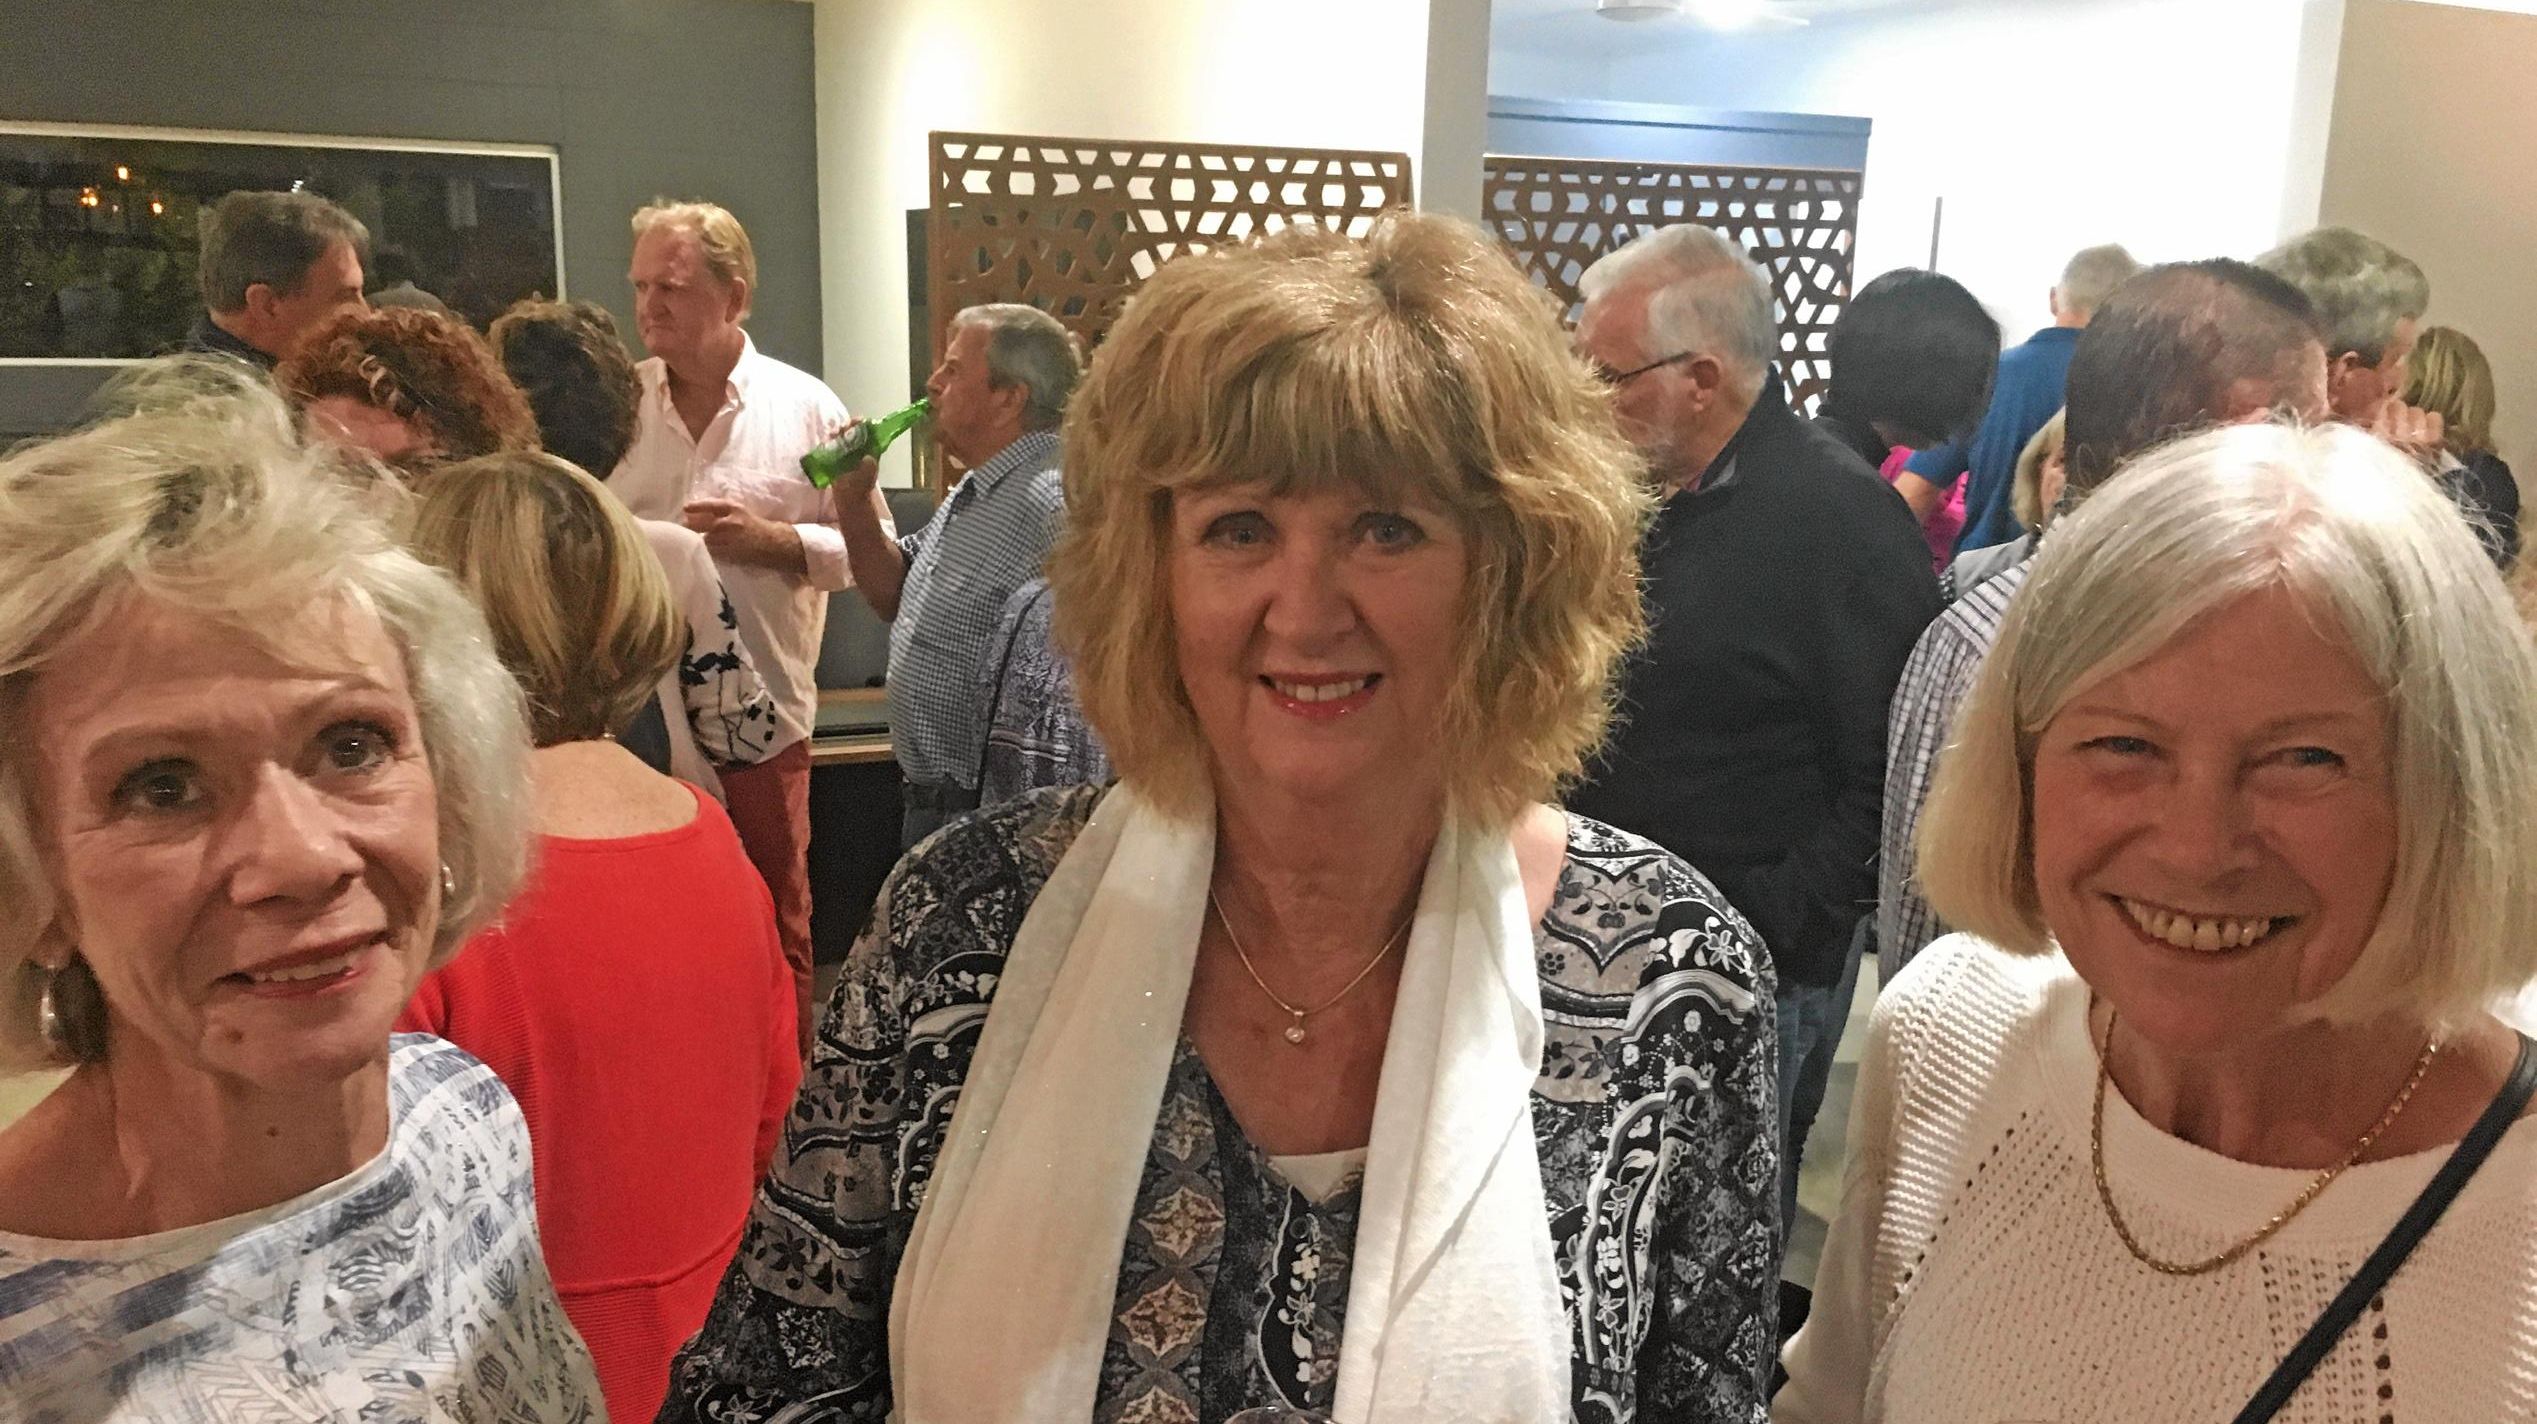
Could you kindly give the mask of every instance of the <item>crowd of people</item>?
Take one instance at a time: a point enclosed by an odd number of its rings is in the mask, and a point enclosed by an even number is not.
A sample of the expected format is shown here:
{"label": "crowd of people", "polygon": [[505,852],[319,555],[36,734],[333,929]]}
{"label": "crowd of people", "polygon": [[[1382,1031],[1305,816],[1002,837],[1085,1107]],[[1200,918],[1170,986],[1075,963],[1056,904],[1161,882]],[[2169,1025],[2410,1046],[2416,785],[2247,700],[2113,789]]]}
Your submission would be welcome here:
{"label": "crowd of people", "polygon": [[[1792,404],[1767,275],[1732,239],[1696,225],[1650,231],[1589,268],[1575,325],[1475,226],[1398,213],[1351,237],[1304,225],[1164,263],[1093,352],[1028,305],[959,311],[927,388],[932,436],[960,477],[922,528],[897,530],[869,459],[820,488],[799,461],[850,424],[834,393],[749,340],[757,259],[729,211],[664,200],[631,216],[637,360],[604,307],[527,301],[478,332],[413,289],[367,303],[368,233],[340,207],[299,192],[232,194],[207,212],[193,348],[118,378],[84,427],[0,458],[0,1070],[70,1070],[0,1141],[0,1415],[8,1418],[1090,1421],[1952,1421],[1981,1418],[2481,1421],[2537,1416],[2537,1053],[2510,1008],[2537,968],[2537,642],[2506,581],[2521,544],[2490,365],[2401,253],[2333,227],[2259,255],[2144,266],[2111,244],[2073,256],[2022,344],[1953,278],[1905,269],[1860,284],[1833,329],[1819,410]],[[812,999],[808,796],[822,619],[846,588],[886,621],[902,857],[824,1003]],[[1831,1234],[1810,1290],[1782,1284],[1801,1160],[1864,971],[1877,979]]]}

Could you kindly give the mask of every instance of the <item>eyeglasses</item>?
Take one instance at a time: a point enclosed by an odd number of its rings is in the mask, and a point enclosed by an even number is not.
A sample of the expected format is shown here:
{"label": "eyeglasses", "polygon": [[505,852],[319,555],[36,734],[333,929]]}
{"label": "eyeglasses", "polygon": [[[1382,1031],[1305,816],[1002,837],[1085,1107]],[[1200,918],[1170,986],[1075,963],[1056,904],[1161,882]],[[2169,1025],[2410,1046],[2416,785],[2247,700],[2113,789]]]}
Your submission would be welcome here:
{"label": "eyeglasses", "polygon": [[1593,364],[1595,372],[1606,385],[1617,388],[1646,373],[1693,356],[1694,352],[1686,350],[1650,362],[1627,371],[1617,371],[1597,359]]}

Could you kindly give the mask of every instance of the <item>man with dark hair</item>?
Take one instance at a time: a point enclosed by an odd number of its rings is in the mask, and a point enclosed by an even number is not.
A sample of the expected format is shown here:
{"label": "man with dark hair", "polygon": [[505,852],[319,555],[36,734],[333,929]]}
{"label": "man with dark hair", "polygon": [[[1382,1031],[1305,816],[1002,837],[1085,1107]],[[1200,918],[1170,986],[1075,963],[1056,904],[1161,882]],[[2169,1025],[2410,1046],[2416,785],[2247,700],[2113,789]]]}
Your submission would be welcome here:
{"label": "man with dark hair", "polygon": [[[2152,268],[2129,282],[2107,302],[2075,344],[2068,370],[2065,509],[2097,488],[2126,461],[2165,440],[2210,425],[2288,415],[2321,420],[2328,412],[2324,347],[2315,309],[2295,287],[2245,262],[2217,259]],[[1911,656],[1893,700],[1888,738],[1877,933],[1882,980],[1888,983],[1912,956],[1946,931],[1914,883],[1915,834],[1940,747],[2013,598],[2032,566],[2030,556],[1961,595],[1925,632]]]}
{"label": "man with dark hair", "polygon": [[2216,259],[2157,267],[2140,279],[2142,290],[2112,304],[2077,346],[2066,382],[2065,503],[2085,497],[2127,460],[2152,446],[2210,425],[2262,418],[2276,409],[2320,419],[2328,413],[2323,360],[2316,310],[2299,290],[2271,273],[2234,259]]}
{"label": "man with dark hair", "polygon": [[1844,309],[1829,335],[1830,386],[1817,424],[1858,452],[1871,467],[1880,467],[1894,446],[1927,446],[1967,433],[1984,412],[2000,353],[2000,328],[1972,293],[1951,277],[1907,267],[1883,274],[1861,288]]}
{"label": "man with dark hair", "polygon": [[1959,553],[2006,543],[2024,533],[2015,517],[2012,498],[2016,461],[2027,443],[2062,406],[2066,374],[2078,337],[2116,289],[2141,267],[2119,244],[2086,248],[2071,258],[2047,299],[2054,323],[2000,355],[1988,408],[1973,436],[1919,449],[1896,484],[1924,518],[1959,477],[1965,479],[1964,524],[1953,547]]}
{"label": "man with dark hair", "polygon": [[268,370],[290,354],[305,334],[345,309],[361,307],[370,236],[360,220],[328,200],[307,192],[229,192],[203,212],[200,223],[198,278],[204,309],[183,343],[185,349],[234,356]]}

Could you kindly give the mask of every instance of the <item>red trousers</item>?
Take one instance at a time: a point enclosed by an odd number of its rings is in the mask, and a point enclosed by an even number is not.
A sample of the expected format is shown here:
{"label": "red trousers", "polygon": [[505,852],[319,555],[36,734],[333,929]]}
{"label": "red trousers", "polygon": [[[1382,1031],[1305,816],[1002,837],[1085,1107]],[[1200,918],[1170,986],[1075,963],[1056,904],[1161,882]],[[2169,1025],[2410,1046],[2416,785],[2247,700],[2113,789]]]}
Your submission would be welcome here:
{"label": "red trousers", "polygon": [[798,1044],[806,1059],[815,1027],[810,894],[807,871],[809,830],[810,742],[806,737],[752,767],[719,770],[728,812],[748,856],[766,882],[773,901],[780,947],[796,978]]}

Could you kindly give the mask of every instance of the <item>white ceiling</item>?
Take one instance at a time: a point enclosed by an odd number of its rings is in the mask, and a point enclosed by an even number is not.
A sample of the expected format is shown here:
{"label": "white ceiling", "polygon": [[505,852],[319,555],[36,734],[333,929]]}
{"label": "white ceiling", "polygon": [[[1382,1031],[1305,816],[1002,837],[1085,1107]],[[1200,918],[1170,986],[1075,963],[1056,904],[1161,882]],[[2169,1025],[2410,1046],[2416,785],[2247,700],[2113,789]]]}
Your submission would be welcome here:
{"label": "white ceiling", "polygon": [[[1791,14],[1816,20],[1832,19],[1851,14],[1905,8],[1938,8],[1939,0],[1778,0],[1777,7]],[[1564,14],[1590,13],[1595,9],[1594,0],[1493,0],[1493,17],[1501,22]],[[1617,28],[1628,28],[1617,22],[1605,21]]]}
{"label": "white ceiling", "polygon": [[[1710,31],[1688,16],[1633,23],[1614,21],[1597,16],[1595,0],[1492,0],[1492,44],[1495,51],[1516,51],[1594,63],[1697,42]],[[1774,10],[1819,26],[1902,11],[1932,11],[1972,4],[1999,3],[2003,0],[1772,0]]]}

